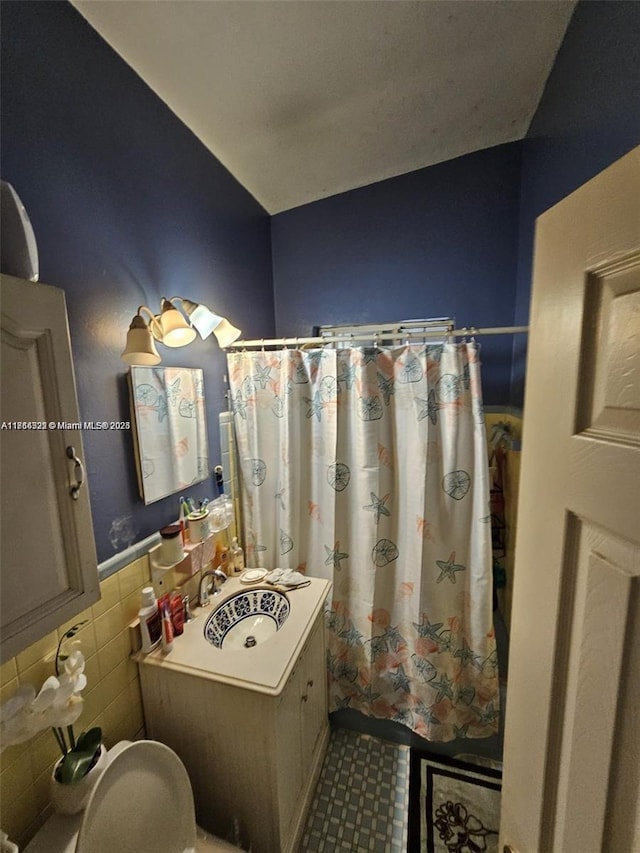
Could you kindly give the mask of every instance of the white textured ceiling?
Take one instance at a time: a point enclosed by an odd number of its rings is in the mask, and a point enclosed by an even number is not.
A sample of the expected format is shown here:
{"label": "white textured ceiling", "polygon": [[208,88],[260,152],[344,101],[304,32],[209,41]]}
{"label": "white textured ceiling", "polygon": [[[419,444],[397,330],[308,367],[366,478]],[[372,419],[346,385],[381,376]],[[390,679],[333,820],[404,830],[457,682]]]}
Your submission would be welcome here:
{"label": "white textured ceiling", "polygon": [[572,0],[273,0],[72,0],[82,15],[271,214],[487,147],[520,139],[526,134],[574,7]]}

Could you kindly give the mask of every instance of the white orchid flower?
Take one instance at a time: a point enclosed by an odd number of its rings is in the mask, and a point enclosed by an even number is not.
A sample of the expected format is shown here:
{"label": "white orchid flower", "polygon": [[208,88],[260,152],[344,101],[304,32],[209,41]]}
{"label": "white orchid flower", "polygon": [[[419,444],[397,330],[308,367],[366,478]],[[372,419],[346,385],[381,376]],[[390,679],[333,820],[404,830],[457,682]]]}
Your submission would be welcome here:
{"label": "white orchid flower", "polygon": [[85,661],[83,654],[79,649],[74,649],[64,661],[63,666],[65,674],[69,676],[74,685],[74,692],[77,693],[81,692],[87,684],[86,676],[84,675]]}
{"label": "white orchid flower", "polygon": [[[69,629],[62,637],[55,657],[55,671],[60,675],[47,678],[37,693],[32,685],[22,685],[12,697],[0,707],[0,750],[28,740],[42,730],[52,728],[64,759],[74,759],[75,742],[72,727],[83,712],[83,700],[80,694],[87,684],[87,679],[84,674],[85,660],[81,651],[77,648],[80,642],[76,641],[69,646],[75,647],[65,658],[59,653],[62,641],[73,636],[81,626],[83,621]],[[94,728],[88,733],[84,733],[79,741],[86,748],[86,735],[93,735],[93,740],[99,745],[101,734],[100,728]],[[74,762],[73,767],[81,767],[83,758],[80,751],[80,761]],[[58,665],[62,663],[62,672]],[[73,778],[72,773],[67,782]]]}

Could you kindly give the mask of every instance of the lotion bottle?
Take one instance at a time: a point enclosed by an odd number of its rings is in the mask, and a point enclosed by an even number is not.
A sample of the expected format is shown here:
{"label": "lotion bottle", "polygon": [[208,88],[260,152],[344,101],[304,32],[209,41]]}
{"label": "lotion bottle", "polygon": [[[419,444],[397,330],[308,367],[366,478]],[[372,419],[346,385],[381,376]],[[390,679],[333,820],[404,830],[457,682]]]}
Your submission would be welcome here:
{"label": "lotion bottle", "polygon": [[142,591],[142,598],[141,607],[139,611],[139,616],[142,644],[142,652],[147,653],[159,645],[161,641],[162,631],[162,620],[160,611],[158,606],[153,587],[145,587]]}

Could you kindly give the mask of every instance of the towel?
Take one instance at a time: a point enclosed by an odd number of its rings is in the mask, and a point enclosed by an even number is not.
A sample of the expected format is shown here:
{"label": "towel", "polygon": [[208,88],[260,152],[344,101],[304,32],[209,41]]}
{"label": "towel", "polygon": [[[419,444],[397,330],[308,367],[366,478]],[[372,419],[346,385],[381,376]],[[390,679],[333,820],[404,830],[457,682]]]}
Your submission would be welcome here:
{"label": "towel", "polygon": [[299,572],[289,569],[276,568],[265,577],[265,581],[273,585],[284,587],[287,589],[293,589],[309,585],[311,581]]}

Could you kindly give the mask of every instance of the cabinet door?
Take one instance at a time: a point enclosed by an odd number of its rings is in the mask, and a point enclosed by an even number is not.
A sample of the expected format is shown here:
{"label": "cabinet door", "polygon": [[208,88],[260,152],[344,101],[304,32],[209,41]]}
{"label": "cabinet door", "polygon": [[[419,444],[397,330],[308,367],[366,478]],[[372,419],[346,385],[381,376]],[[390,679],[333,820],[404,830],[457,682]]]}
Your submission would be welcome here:
{"label": "cabinet door", "polygon": [[2,593],[0,607],[3,662],[80,612],[99,598],[97,564],[87,484],[73,491],[79,468],[67,453],[70,447],[78,459],[83,459],[81,430],[72,428],[79,420],[64,293],[56,288],[4,276],[0,277],[2,314],[1,330],[0,437],[1,454],[0,473],[2,486],[0,563]]}
{"label": "cabinet door", "polygon": [[298,802],[303,785],[303,767],[300,758],[300,693],[299,689],[300,663],[298,663],[287,684],[278,702],[276,713],[278,784],[278,807],[281,848],[284,848],[289,832],[290,823],[298,807]]}
{"label": "cabinet door", "polygon": [[299,684],[301,707],[301,754],[303,773],[305,778],[313,763],[313,758],[318,740],[328,720],[326,690],[326,659],[324,643],[324,627],[322,618],[314,632],[300,666],[300,675]]}

